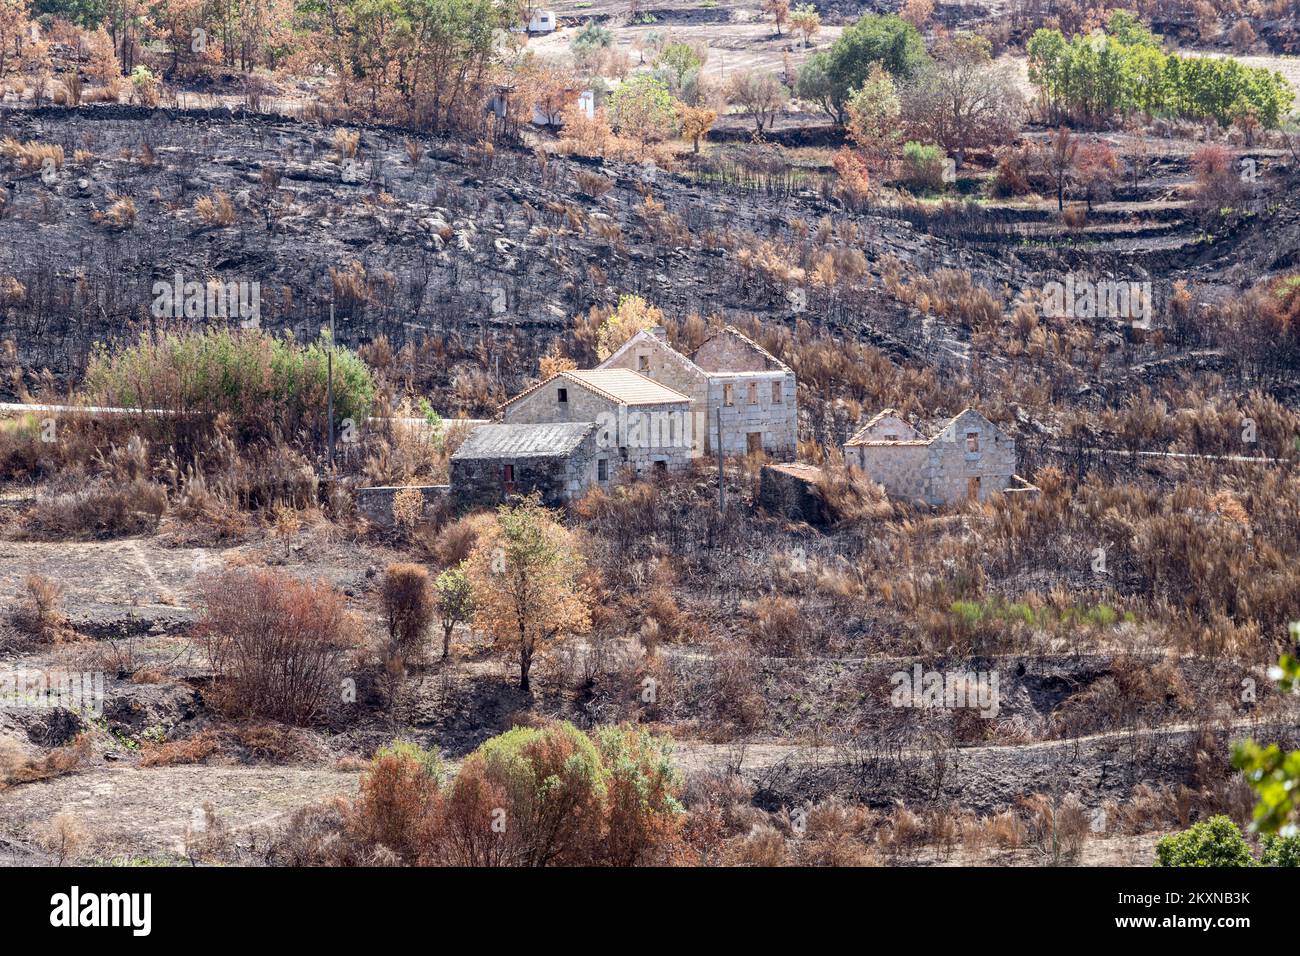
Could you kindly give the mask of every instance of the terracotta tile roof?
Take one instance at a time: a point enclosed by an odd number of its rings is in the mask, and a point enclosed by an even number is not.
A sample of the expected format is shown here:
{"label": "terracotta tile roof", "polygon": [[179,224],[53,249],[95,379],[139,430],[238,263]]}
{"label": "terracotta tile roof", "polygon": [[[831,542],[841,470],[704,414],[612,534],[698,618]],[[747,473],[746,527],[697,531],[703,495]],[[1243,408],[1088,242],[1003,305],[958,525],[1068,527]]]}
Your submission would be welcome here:
{"label": "terracotta tile roof", "polygon": [[689,397],[635,371],[619,368],[603,368],[590,370],[567,370],[534,385],[508,400],[499,407],[503,409],[538,390],[557,378],[563,378],[616,403],[630,405],[647,405],[677,403],[690,403]]}
{"label": "terracotta tile roof", "polygon": [[570,379],[608,396],[621,403],[631,405],[660,404],[690,402],[689,397],[639,372],[622,368],[604,368],[587,370],[571,370],[562,374]]}

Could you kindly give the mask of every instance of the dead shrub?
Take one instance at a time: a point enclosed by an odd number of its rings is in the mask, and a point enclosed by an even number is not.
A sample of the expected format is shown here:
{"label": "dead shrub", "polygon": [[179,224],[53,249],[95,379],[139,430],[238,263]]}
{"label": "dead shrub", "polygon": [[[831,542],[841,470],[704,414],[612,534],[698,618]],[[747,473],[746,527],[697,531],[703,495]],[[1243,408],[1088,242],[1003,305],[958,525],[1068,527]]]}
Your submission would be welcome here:
{"label": "dead shrub", "polygon": [[407,662],[418,662],[423,656],[424,639],[434,616],[434,604],[429,574],[424,567],[412,564],[391,564],[385,572],[381,595],[391,646]]}
{"label": "dead shrub", "polygon": [[337,695],[345,654],[357,646],[357,629],[339,593],[322,582],[306,583],[273,571],[230,570],[206,581],[204,589],[206,609],[197,629],[217,677],[213,696],[219,707],[230,714],[305,724],[320,718]]}
{"label": "dead shrub", "polygon": [[20,142],[10,137],[0,140],[0,156],[14,162],[25,171],[33,171],[45,169],[48,161],[56,169],[60,169],[64,166],[65,155],[62,145],[41,143],[37,141]]}
{"label": "dead shrub", "polygon": [[487,512],[477,512],[460,518],[446,525],[436,537],[431,547],[432,556],[437,566],[445,569],[458,566],[469,557],[475,546],[480,534],[495,523],[493,515]]}
{"label": "dead shrub", "polygon": [[59,539],[84,537],[105,538],[149,533],[156,529],[167,503],[166,490],[151,481],[140,479],[124,483],[102,478],[79,490],[41,497],[26,518],[24,533],[28,538]]}
{"label": "dead shrub", "polygon": [[233,726],[234,739],[250,759],[281,763],[297,760],[315,749],[313,742],[296,728],[269,721],[253,721]]}
{"label": "dead shrub", "polygon": [[780,831],[768,824],[756,825],[734,851],[734,864],[740,866],[763,867],[777,867],[789,865],[789,856],[785,838]]}
{"label": "dead shrub", "polygon": [[199,220],[210,226],[228,226],[234,223],[236,216],[234,205],[227,194],[219,190],[214,190],[210,196],[199,197],[194,204],[194,213]]}
{"label": "dead shrub", "polygon": [[27,761],[15,769],[10,775],[9,783],[27,783],[51,779],[71,773],[80,768],[90,755],[92,742],[87,734],[81,733],[70,744],[57,748],[42,756]]}
{"label": "dead shrub", "polygon": [[797,657],[804,653],[810,641],[810,627],[804,619],[797,603],[787,597],[776,595],[765,595],[752,603],[749,612],[749,639],[758,650],[767,655]]}
{"label": "dead shrub", "polygon": [[1080,852],[1090,833],[1090,817],[1076,795],[1070,794],[1062,798],[1039,793],[1022,798],[1021,808],[1027,819],[1027,836],[1040,852],[1052,859],[1054,865],[1065,859],[1074,859]]}
{"label": "dead shrub", "polygon": [[129,229],[134,225],[137,214],[136,204],[131,197],[119,194],[110,194],[110,204],[105,211],[93,210],[91,214],[92,221],[111,230],[122,231]]}
{"label": "dead shrub", "polygon": [[212,730],[205,730],[192,737],[182,740],[170,741],[148,748],[141,757],[139,766],[152,767],[198,764],[219,750],[219,738]]}
{"label": "dead shrub", "polygon": [[574,180],[580,192],[594,199],[598,199],[613,188],[613,182],[606,177],[594,172],[580,169],[574,175]]}
{"label": "dead shrub", "polygon": [[43,825],[36,829],[36,842],[55,857],[59,867],[72,864],[80,854],[87,840],[87,832],[81,821],[74,814],[64,811],[56,814]]}
{"label": "dead shrub", "polygon": [[57,641],[65,629],[67,621],[61,606],[62,586],[40,575],[31,574],[25,578],[18,608],[14,613],[15,624],[32,638],[41,643],[53,643]]}

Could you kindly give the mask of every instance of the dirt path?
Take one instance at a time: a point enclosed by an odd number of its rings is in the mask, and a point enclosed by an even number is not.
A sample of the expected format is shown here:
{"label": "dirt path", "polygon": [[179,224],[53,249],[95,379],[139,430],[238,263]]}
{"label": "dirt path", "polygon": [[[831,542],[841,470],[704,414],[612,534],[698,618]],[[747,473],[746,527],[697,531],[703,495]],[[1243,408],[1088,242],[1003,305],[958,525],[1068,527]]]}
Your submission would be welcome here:
{"label": "dirt path", "polygon": [[303,805],[338,795],[356,795],[359,773],[319,769],[266,766],[247,767],[198,765],[149,768],[118,766],[15,787],[0,794],[0,836],[30,841],[36,828],[61,811],[77,816],[94,842],[113,855],[183,852],[187,828],[204,819],[203,806],[210,803],[219,820],[235,832],[273,825]]}

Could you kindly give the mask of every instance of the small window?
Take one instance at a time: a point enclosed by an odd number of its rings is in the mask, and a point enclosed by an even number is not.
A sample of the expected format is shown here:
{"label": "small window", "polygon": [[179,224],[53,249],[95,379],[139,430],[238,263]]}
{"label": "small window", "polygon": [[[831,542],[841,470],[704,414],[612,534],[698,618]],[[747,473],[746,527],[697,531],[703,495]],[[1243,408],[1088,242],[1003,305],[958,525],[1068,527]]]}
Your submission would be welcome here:
{"label": "small window", "polygon": [[884,437],[884,441],[891,442],[898,440],[898,433],[885,433],[883,437]]}
{"label": "small window", "polygon": [[783,401],[783,384],[779,381],[774,381],[772,384],[772,395],[771,400],[773,404],[781,404]]}
{"label": "small window", "polygon": [[559,403],[563,404],[567,404],[567,388],[557,388],[557,398]]}
{"label": "small window", "polygon": [[734,386],[731,384],[724,384],[723,389],[723,402],[725,406],[730,407],[734,405]]}
{"label": "small window", "polygon": [[637,357],[638,367],[638,371],[643,372],[648,372],[650,368],[649,356],[646,354],[639,354]]}
{"label": "small window", "polygon": [[966,448],[967,452],[975,453],[979,451],[979,432],[967,432],[966,437]]}
{"label": "small window", "polygon": [[758,384],[755,382],[749,382],[747,390],[747,402],[751,405],[757,405],[759,401],[758,398]]}
{"label": "small window", "polygon": [[597,479],[602,482],[608,480],[608,459],[597,459]]}

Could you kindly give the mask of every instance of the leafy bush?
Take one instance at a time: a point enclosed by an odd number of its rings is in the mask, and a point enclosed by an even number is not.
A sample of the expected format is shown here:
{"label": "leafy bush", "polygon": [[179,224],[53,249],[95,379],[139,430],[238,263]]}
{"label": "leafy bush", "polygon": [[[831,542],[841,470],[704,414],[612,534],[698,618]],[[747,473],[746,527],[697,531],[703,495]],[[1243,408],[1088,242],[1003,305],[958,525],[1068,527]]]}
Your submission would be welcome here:
{"label": "leafy bush", "polygon": [[[328,341],[322,340],[303,346],[289,337],[275,337],[256,330],[207,329],[201,331],[144,333],[134,345],[112,353],[102,346],[93,357],[86,372],[85,394],[95,404],[162,412],[166,415],[205,420],[225,412],[247,434],[292,434],[302,428],[319,435],[327,429]],[[360,424],[369,414],[375,390],[370,370],[352,351],[339,348],[334,354],[334,406],[336,425],[348,419]]]}
{"label": "leafy bush", "polygon": [[500,817],[501,831],[511,849],[509,862],[524,866],[579,864],[590,859],[600,830],[601,809],[606,795],[605,773],[598,750],[590,738],[566,722],[557,722],[542,728],[517,727],[486,742],[465,761],[451,796],[453,802],[465,776],[467,784],[479,776],[505,797]]}
{"label": "leafy bush", "polygon": [[1246,842],[1237,826],[1230,818],[1221,815],[1196,824],[1181,832],[1164,837],[1156,845],[1157,867],[1249,867],[1257,865]]}
{"label": "leafy bush", "polygon": [[597,729],[595,738],[606,773],[606,833],[600,845],[600,861],[617,866],[634,866],[657,862],[677,843],[685,816],[679,797],[681,779],[671,760],[671,748],[668,741],[629,725]]}
{"label": "leafy bush", "polygon": [[1263,850],[1260,861],[1263,866],[1284,867],[1300,867],[1300,836],[1285,837],[1273,835],[1267,835],[1262,842]]}
{"label": "leafy bush", "polygon": [[945,159],[944,153],[938,146],[910,141],[904,145],[902,153],[903,171],[903,179],[912,188],[924,191],[942,191]]}

